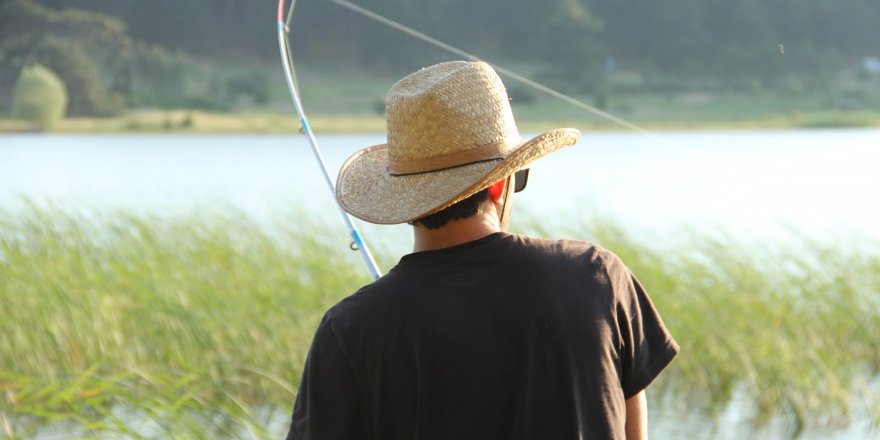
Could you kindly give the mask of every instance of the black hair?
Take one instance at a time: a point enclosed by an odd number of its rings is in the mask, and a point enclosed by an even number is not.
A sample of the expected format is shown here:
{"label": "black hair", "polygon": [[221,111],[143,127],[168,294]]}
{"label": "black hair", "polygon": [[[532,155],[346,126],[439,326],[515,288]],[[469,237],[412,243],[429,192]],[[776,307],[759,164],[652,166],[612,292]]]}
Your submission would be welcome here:
{"label": "black hair", "polygon": [[445,225],[451,221],[469,218],[477,214],[481,205],[488,199],[488,188],[481,191],[442,210],[410,222],[411,225],[420,224],[429,229],[437,229]]}

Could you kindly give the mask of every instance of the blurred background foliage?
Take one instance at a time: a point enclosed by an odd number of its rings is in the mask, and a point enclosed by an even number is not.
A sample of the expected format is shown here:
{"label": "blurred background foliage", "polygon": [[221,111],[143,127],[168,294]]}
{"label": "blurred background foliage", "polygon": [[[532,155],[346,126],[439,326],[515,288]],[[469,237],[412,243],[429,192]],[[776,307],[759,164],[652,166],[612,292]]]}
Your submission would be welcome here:
{"label": "blurred background foliage", "polygon": [[[664,94],[730,92],[748,93],[765,92],[810,96],[815,107],[855,110],[880,107],[880,47],[880,3],[873,0],[744,0],[733,2],[718,0],[641,1],[633,0],[503,0],[424,2],[409,0],[368,0],[361,5],[435,37],[516,69],[565,92],[587,96],[595,105],[622,113],[631,111],[620,97],[635,94]],[[7,0],[0,3],[0,112],[10,111],[12,86],[25,66],[39,62],[60,76],[70,93],[68,116],[104,116],[117,114],[127,108],[186,108],[222,111],[287,105],[280,78],[274,21],[275,1],[266,0],[111,1],[97,0]],[[357,72],[365,77],[395,78],[420,66],[452,57],[326,1],[303,1],[293,22],[295,55],[307,58],[309,69]],[[381,111],[381,95],[359,109],[371,113]],[[527,103],[535,97],[525,88],[511,90]]]}

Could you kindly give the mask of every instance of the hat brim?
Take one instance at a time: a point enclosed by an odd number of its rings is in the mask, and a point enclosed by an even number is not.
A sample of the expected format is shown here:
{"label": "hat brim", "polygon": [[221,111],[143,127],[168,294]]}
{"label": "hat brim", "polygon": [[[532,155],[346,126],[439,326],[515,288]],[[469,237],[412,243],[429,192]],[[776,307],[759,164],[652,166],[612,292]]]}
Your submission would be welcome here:
{"label": "hat brim", "polygon": [[562,128],[546,132],[522,143],[514,148],[502,159],[495,159],[447,169],[411,175],[391,175],[388,170],[388,145],[382,144],[362,149],[348,158],[341,168],[336,183],[336,198],[344,210],[354,216],[370,223],[383,224],[397,224],[407,222],[432,214],[464,199],[523,168],[530,163],[558,149],[575,144],[579,140],[580,132],[572,128]]}

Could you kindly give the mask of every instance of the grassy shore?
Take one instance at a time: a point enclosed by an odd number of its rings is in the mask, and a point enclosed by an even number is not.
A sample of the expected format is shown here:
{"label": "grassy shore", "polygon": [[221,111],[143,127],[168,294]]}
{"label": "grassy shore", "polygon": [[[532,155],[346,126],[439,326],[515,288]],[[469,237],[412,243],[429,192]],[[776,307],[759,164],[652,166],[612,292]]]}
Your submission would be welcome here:
{"label": "grassy shore", "polygon": [[[203,213],[185,217],[163,218],[114,212],[68,213],[56,208],[31,207],[22,212],[0,212],[0,344],[0,432],[13,438],[31,438],[54,428],[91,437],[121,435],[136,438],[278,438],[282,427],[272,424],[272,415],[289,412],[311,336],[324,309],[369,280],[356,255],[345,250],[344,238],[333,228],[296,212],[269,225],[256,223],[239,213]],[[880,394],[870,388],[880,368],[880,243],[858,237],[846,242],[820,243],[805,237],[783,245],[747,245],[724,235],[693,234],[663,250],[636,242],[613,222],[584,218],[565,230],[543,230],[536,221],[520,221],[522,232],[588,238],[618,253],[640,277],[682,348],[682,354],[652,387],[652,406],[672,401],[684,402],[693,410],[717,415],[740,392],[754,405],[745,420],[760,424],[779,417],[792,421],[795,431],[817,425],[844,425],[863,411],[880,423]],[[396,259],[378,247],[383,264]]]}
{"label": "grassy shore", "polygon": [[[296,133],[300,127],[298,118],[293,112],[266,112],[220,113],[192,110],[145,110],[132,111],[120,116],[107,118],[69,118],[61,121],[50,131],[58,133],[191,133],[195,134],[220,133]],[[337,116],[309,115],[309,122],[313,129],[320,132],[341,133],[367,133],[384,131],[384,119],[378,116],[365,115]],[[36,126],[20,120],[0,119],[0,132],[36,132]]]}
{"label": "grassy shore", "polygon": [[[221,133],[251,133],[255,134],[296,133],[300,127],[298,119],[293,113],[271,112],[219,113],[192,110],[150,111],[134,111],[121,116],[106,118],[70,118],[60,121],[51,131],[57,133],[81,134],[96,133],[187,133],[198,134]],[[655,131],[704,130],[749,130],[880,127],[880,112],[863,111],[852,112],[826,111],[824,112],[768,115],[762,118],[745,118],[725,120],[665,120],[638,122],[639,127]],[[317,114],[308,116],[312,129],[319,133],[382,133],[385,129],[384,117],[376,115],[331,115]],[[542,119],[522,118],[518,125],[522,132],[536,132],[559,126],[568,126],[590,131],[622,131],[627,129],[613,122],[581,120],[571,116],[564,116],[557,119]],[[38,132],[37,126],[24,121],[12,119],[0,119],[0,133]]]}
{"label": "grassy shore", "polygon": [[[606,110],[624,119],[650,130],[727,130],[880,127],[880,110],[844,110],[824,109],[817,104],[811,105],[777,99],[745,98],[737,96],[669,96],[646,95],[624,98]],[[299,119],[292,110],[244,110],[225,112],[180,109],[176,110],[132,110],[118,116],[105,118],[69,118],[61,120],[51,131],[62,133],[294,133],[300,129]],[[629,130],[624,127],[563,103],[542,99],[527,103],[514,103],[514,109],[521,131],[543,131],[550,127],[569,126],[591,131],[604,130]],[[346,109],[332,105],[332,101],[307,114],[313,130],[322,133],[379,133],[385,130],[384,115],[374,107],[380,106],[382,100],[377,100],[372,109],[365,101]],[[4,118],[0,114],[0,132],[37,132],[37,125],[20,120]]]}

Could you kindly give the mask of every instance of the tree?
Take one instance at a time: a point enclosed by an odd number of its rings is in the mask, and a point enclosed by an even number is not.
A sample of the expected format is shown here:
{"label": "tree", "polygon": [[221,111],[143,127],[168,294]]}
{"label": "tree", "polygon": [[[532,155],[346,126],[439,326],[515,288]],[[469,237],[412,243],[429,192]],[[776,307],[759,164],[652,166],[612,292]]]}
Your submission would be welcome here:
{"label": "tree", "polygon": [[24,67],[15,85],[13,97],[13,116],[21,118],[35,123],[42,129],[49,129],[64,116],[67,104],[67,91],[63,82],[57,75],[47,68],[38,64]]}

